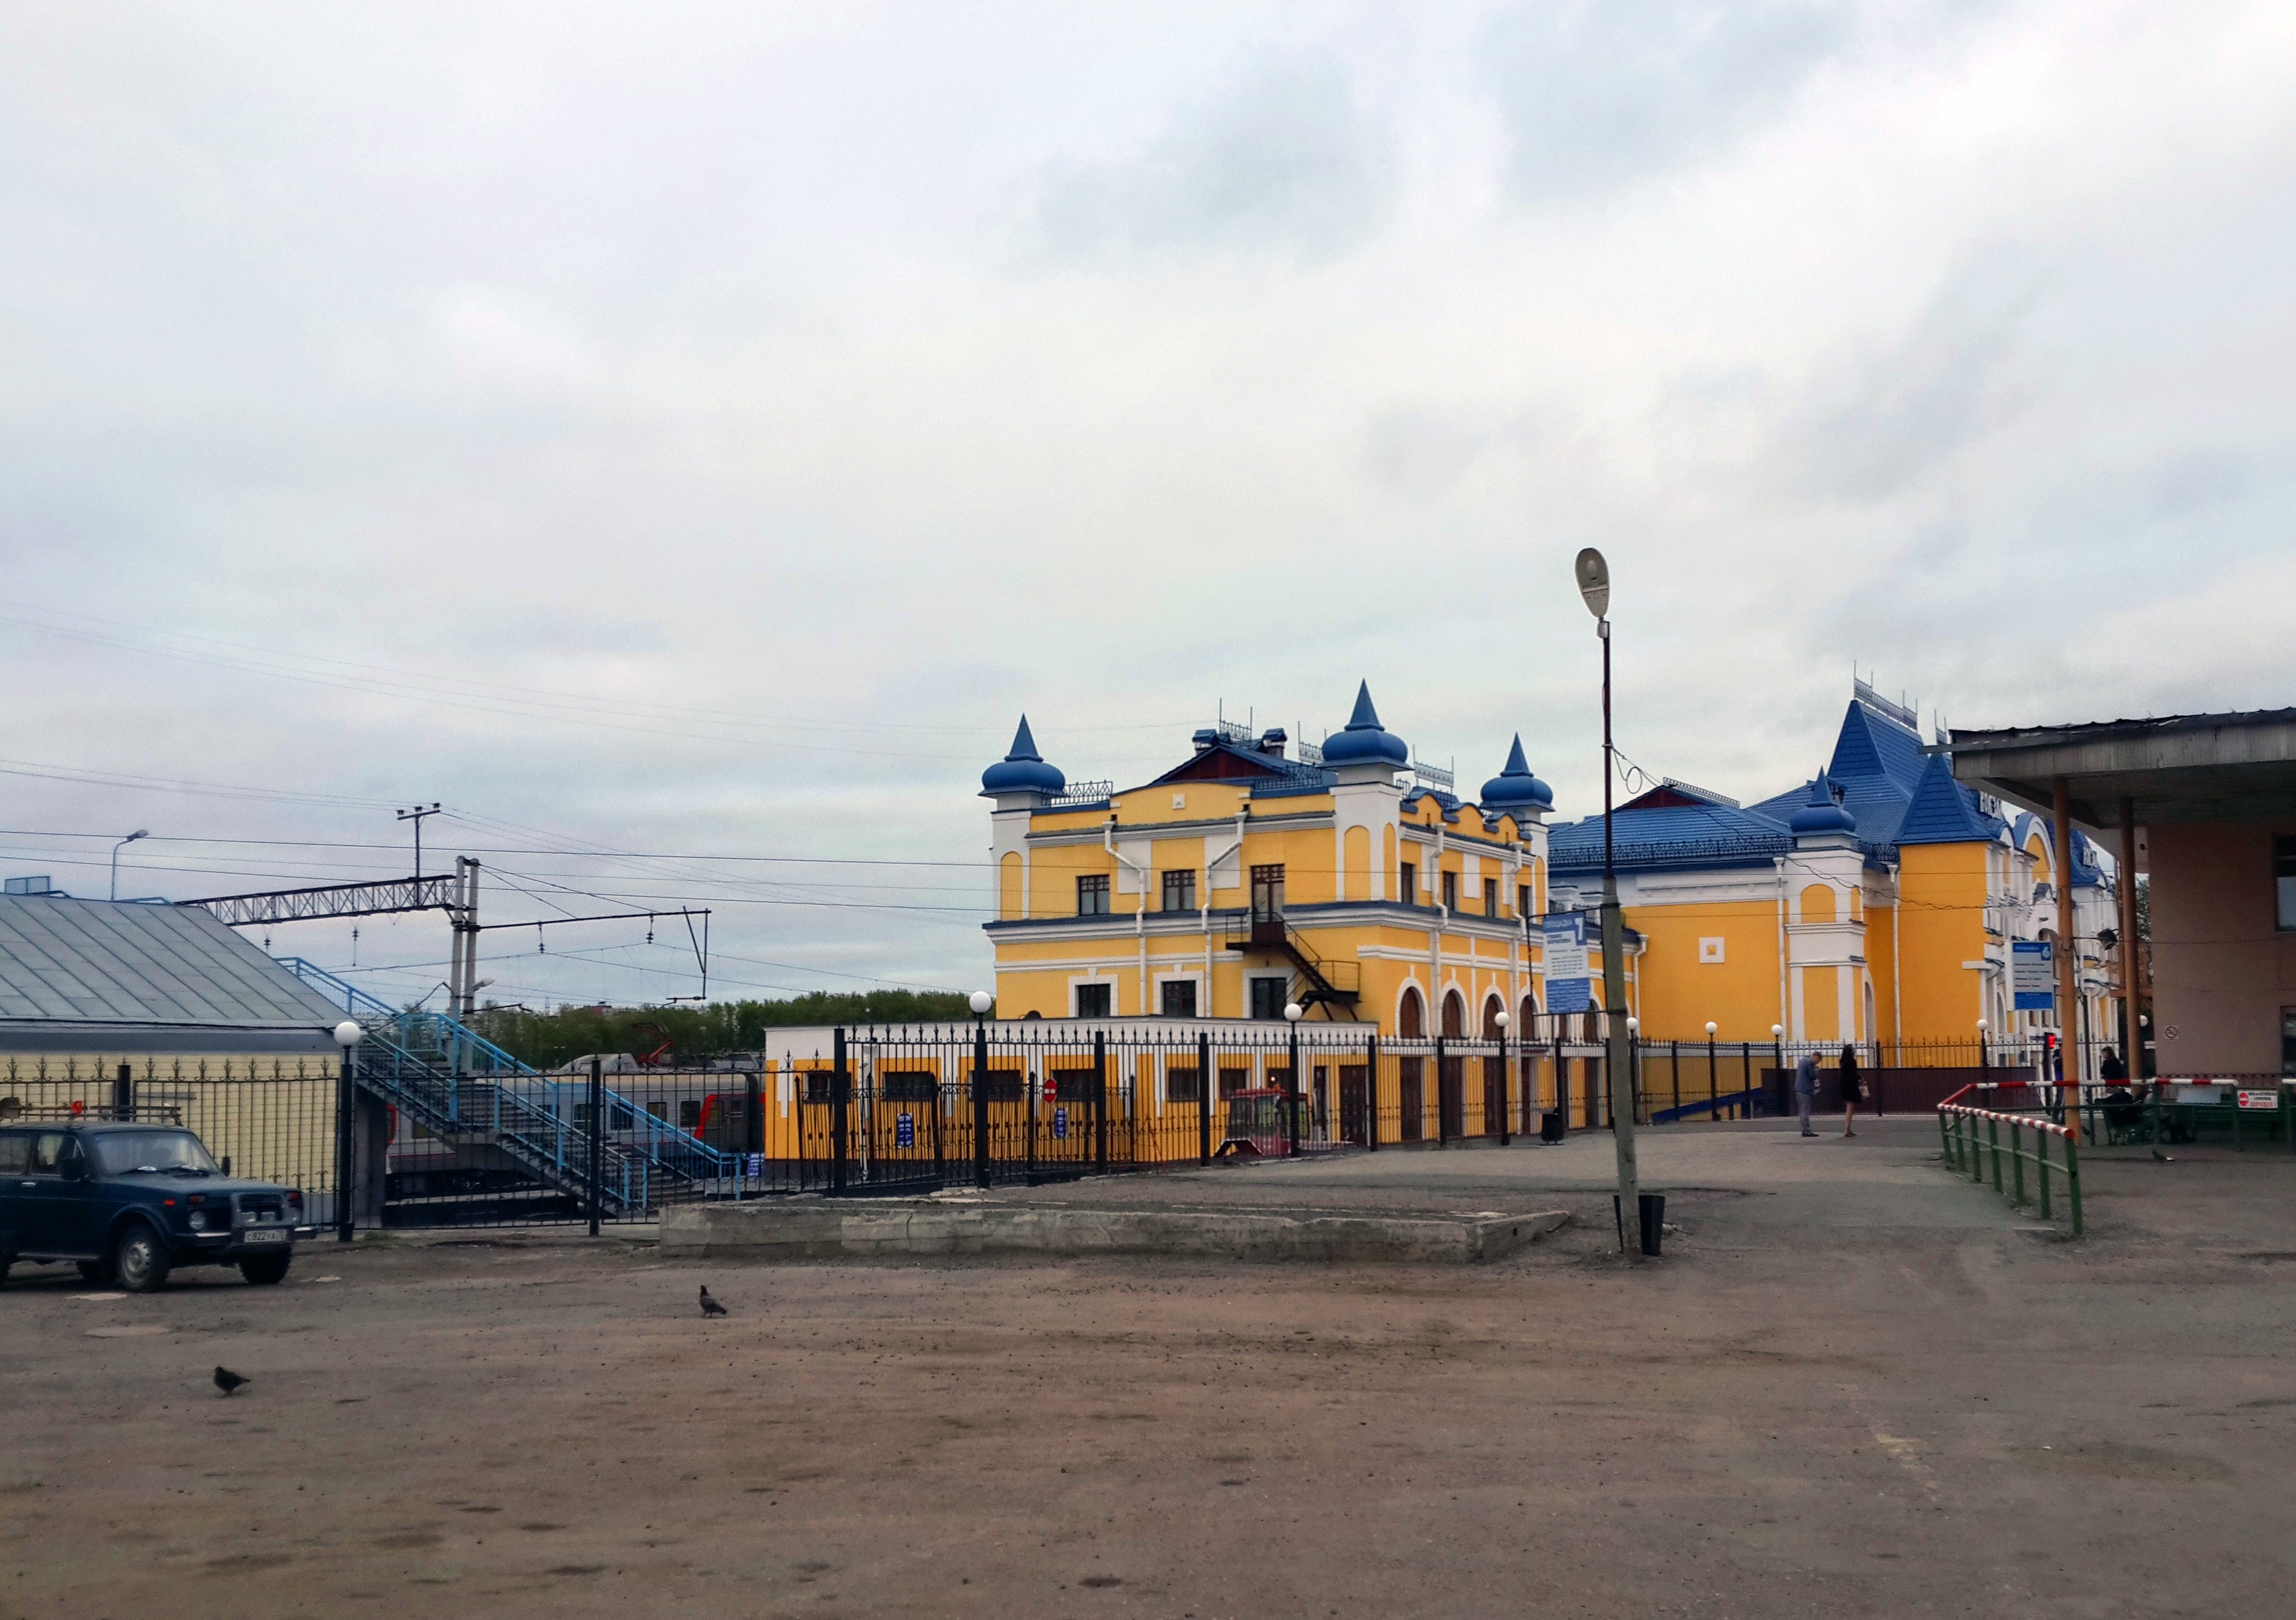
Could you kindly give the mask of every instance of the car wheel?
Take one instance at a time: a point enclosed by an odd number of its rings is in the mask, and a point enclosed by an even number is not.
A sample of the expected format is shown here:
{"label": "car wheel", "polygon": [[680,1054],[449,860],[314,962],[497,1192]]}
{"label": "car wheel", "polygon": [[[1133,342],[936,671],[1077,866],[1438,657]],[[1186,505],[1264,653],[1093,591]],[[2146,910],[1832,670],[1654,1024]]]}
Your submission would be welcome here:
{"label": "car wheel", "polygon": [[292,1256],[283,1254],[247,1259],[240,1263],[241,1272],[247,1282],[255,1285],[273,1285],[283,1282],[288,1272]]}
{"label": "car wheel", "polygon": [[167,1248],[152,1228],[137,1221],[127,1227],[114,1247],[112,1264],[120,1286],[131,1293],[152,1293],[164,1288],[172,1264]]}
{"label": "car wheel", "polygon": [[77,1268],[83,1280],[93,1284],[109,1283],[116,1280],[116,1271],[111,1259],[77,1262]]}
{"label": "car wheel", "polygon": [[0,1255],[0,1283],[4,1283],[9,1270],[13,1261],[13,1256]]}

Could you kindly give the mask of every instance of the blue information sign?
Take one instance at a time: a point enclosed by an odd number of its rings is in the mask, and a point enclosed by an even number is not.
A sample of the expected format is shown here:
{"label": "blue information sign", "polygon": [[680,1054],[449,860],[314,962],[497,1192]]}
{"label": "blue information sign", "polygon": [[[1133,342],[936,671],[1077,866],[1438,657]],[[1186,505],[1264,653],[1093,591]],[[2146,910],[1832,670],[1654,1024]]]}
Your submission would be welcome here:
{"label": "blue information sign", "polygon": [[2055,986],[2051,941],[2012,941],[2012,983],[2015,1010],[2054,1011]]}
{"label": "blue information sign", "polygon": [[1585,914],[1577,912],[1549,914],[1542,934],[1546,1006],[1548,1012],[1581,1012],[1592,1009],[1591,985]]}
{"label": "blue information sign", "polygon": [[913,1149],[915,1144],[914,1119],[913,1114],[904,1111],[897,1115],[895,1144],[898,1149]]}
{"label": "blue information sign", "polygon": [[1068,1133],[1068,1110],[1065,1106],[1054,1108],[1053,1121],[1053,1134],[1055,1139],[1064,1139]]}

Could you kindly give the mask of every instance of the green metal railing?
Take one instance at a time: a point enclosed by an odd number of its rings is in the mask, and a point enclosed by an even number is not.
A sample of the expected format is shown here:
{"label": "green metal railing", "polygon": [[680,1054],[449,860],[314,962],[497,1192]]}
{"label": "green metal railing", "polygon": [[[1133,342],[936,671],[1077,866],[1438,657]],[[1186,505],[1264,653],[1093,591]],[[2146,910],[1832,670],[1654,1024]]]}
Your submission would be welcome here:
{"label": "green metal railing", "polygon": [[[2054,1220],[2053,1175],[2063,1188],[2075,1237],[2084,1233],[2078,1144],[2071,1130],[2045,1120],[1948,1103],[1938,1108],[1944,1158],[1948,1168],[1982,1183],[1989,1170],[1993,1187],[2021,1210],[2027,1205],[2027,1166],[2036,1173],[2038,1216]],[[2049,1146],[2052,1139],[2062,1144],[2062,1161],[2053,1160]]]}

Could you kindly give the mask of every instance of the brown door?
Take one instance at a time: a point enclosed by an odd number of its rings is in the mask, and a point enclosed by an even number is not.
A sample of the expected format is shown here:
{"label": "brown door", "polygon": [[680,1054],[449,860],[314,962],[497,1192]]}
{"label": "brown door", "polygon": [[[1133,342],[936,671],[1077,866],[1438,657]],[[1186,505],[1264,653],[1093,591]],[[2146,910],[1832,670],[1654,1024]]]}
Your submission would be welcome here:
{"label": "brown door", "polygon": [[1407,1142],[1422,1140],[1423,1133],[1423,1059],[1418,1057],[1398,1058],[1401,1121],[1399,1134],[1402,1141]]}
{"label": "brown door", "polygon": [[1358,1146],[1365,1145],[1368,1140],[1367,1125],[1369,1109],[1368,1070],[1365,1065],[1341,1065],[1340,1069],[1341,1117],[1343,1140]]}
{"label": "brown door", "polygon": [[1482,1059],[1483,1080],[1483,1113],[1480,1128],[1483,1134],[1498,1135],[1506,1114],[1505,1089],[1506,1084],[1505,1060],[1496,1055]]}
{"label": "brown door", "polygon": [[1457,1139],[1464,1134],[1464,1058],[1446,1056],[1440,1060],[1439,1086],[1440,1131],[1445,1140]]}

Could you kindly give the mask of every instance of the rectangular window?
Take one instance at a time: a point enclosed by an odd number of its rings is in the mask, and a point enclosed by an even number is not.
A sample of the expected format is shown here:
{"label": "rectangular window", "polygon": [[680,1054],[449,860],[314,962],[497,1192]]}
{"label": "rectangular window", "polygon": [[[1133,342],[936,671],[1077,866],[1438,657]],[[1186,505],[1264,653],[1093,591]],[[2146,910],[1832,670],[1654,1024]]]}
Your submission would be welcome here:
{"label": "rectangular window", "polygon": [[1193,1103],[1198,1100],[1199,1071],[1195,1066],[1168,1065],[1165,1072],[1165,1095],[1168,1101]]}
{"label": "rectangular window", "polygon": [[26,1174],[35,1176],[55,1176],[62,1174],[61,1166],[70,1144],[70,1137],[62,1132],[42,1132],[33,1139]]}
{"label": "rectangular window", "polygon": [[2282,930],[2296,931],[2296,837],[2282,836],[2275,839],[2275,852],[2277,927]]}
{"label": "rectangular window", "polygon": [[988,1101],[993,1103],[1018,1103],[1023,1100],[1023,1073],[1016,1068],[1010,1069],[990,1068],[981,1076],[981,1088]]}
{"label": "rectangular window", "polygon": [[1112,985],[1102,983],[1081,985],[1076,987],[1076,1017],[1083,1019],[1104,1019],[1111,1016]]}
{"label": "rectangular window", "polygon": [[936,1076],[928,1071],[896,1071],[880,1074],[881,1095],[884,1100],[897,1102],[914,1102],[933,1100],[938,1093]]}
{"label": "rectangular window", "polygon": [[1091,1106],[1098,1084],[1095,1071],[1088,1068],[1049,1071],[1046,1076],[1047,1102],[1053,1106],[1065,1106],[1072,1109],[1087,1109]]}
{"label": "rectangular window", "polygon": [[1289,980],[1278,978],[1258,978],[1250,980],[1250,1017],[1255,1019],[1283,1019]]}
{"label": "rectangular window", "polygon": [[677,1123],[680,1129],[689,1132],[698,1129],[701,1122],[701,1103],[700,1099],[690,1098],[680,1100],[677,1104]]}
{"label": "rectangular window", "polygon": [[1399,863],[1398,898],[1403,904],[1414,906],[1419,904],[1418,871],[1415,863],[1406,862]]}
{"label": "rectangular window", "polygon": [[1163,1017],[1191,1018],[1197,1016],[1197,986],[1194,980],[1167,980],[1160,986],[1160,1011]]}
{"label": "rectangular window", "polygon": [[1076,880],[1077,889],[1077,915],[1081,916],[1107,915],[1110,911],[1110,878],[1105,874],[1078,876]]}
{"label": "rectangular window", "polygon": [[1495,919],[1500,915],[1500,888],[1495,881],[1486,878],[1483,886],[1486,914]]}
{"label": "rectangular window", "polygon": [[0,1175],[23,1175],[29,1161],[30,1138],[25,1133],[0,1133]]}
{"label": "rectangular window", "polygon": [[1284,867],[1279,864],[1254,865],[1250,870],[1251,896],[1251,914],[1254,920],[1269,920],[1280,919],[1283,912]]}
{"label": "rectangular window", "polygon": [[1456,872],[1446,871],[1440,876],[1442,904],[1446,911],[1456,912],[1458,908],[1458,876]]}
{"label": "rectangular window", "polygon": [[1224,1068],[1218,1070],[1219,1095],[1224,1099],[1251,1087],[1251,1070],[1248,1068]]}
{"label": "rectangular window", "polygon": [[1162,910],[1168,912],[1197,910],[1196,889],[1196,871],[1193,869],[1166,871],[1161,872]]}
{"label": "rectangular window", "polygon": [[1528,885],[1519,885],[1517,891],[1517,916],[1529,919],[1532,914],[1531,888]]}
{"label": "rectangular window", "polygon": [[824,1070],[805,1071],[804,1077],[806,1083],[805,1100],[808,1103],[826,1104],[833,1100],[834,1070]]}

